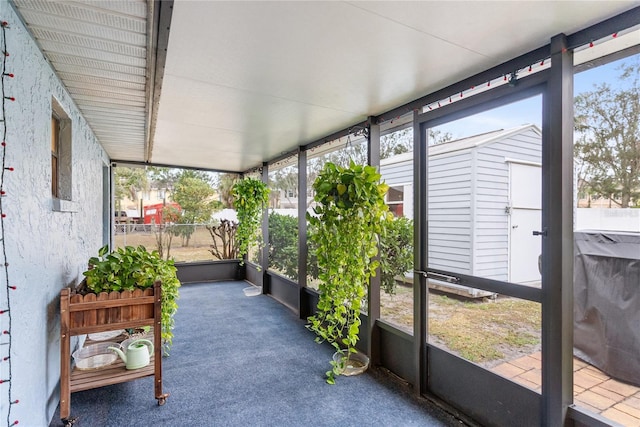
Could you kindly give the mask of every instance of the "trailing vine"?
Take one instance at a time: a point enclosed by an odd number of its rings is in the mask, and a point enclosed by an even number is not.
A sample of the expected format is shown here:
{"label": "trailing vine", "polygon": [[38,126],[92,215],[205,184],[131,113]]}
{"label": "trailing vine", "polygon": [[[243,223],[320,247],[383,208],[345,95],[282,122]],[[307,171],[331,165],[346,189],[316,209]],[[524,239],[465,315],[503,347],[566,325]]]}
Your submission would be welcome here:
{"label": "trailing vine", "polygon": [[256,244],[260,246],[262,242],[261,236],[258,232],[261,224],[261,214],[268,201],[270,191],[265,183],[257,179],[247,177],[235,183],[232,189],[232,194],[234,201],[234,206],[237,214],[238,224],[236,232],[236,240],[238,251],[238,257],[242,258],[247,254],[249,249],[252,244]]}
{"label": "trailing vine", "polygon": [[118,248],[109,254],[108,246],[104,246],[99,250],[98,257],[90,257],[89,262],[89,270],[83,273],[86,278],[86,286],[89,291],[95,293],[141,289],[145,289],[153,286],[155,281],[160,280],[162,289],[161,314],[161,332],[164,353],[167,354],[172,344],[174,321],[174,316],[178,307],[178,303],[180,282],[177,278],[177,270],[172,260],[163,260],[157,251],[148,252],[144,246]]}
{"label": "trailing vine", "polygon": [[[383,200],[389,186],[380,182],[380,176],[375,167],[356,165],[352,161],[347,169],[328,162],[313,184],[316,205],[313,215],[306,214],[310,225],[310,238],[316,249],[319,271],[319,300],[316,314],[308,319],[308,328],[317,334],[316,342],[328,342],[347,359],[355,350],[358,338],[362,305],[367,293],[370,277],[374,275],[379,263],[375,258],[378,253],[379,236],[384,232],[387,222],[393,218]],[[331,361],[332,369],[326,372],[328,383],[334,384],[336,375],[341,373],[346,362]]]}

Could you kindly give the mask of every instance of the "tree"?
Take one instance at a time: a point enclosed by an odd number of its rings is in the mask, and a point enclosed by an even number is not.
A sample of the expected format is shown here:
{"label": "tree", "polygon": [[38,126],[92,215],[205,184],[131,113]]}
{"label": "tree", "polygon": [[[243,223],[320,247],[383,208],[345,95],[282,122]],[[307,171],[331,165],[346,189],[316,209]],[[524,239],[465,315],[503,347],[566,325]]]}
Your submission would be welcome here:
{"label": "tree", "polygon": [[298,197],[297,185],[298,181],[298,174],[296,166],[289,166],[284,168],[277,170],[270,174],[269,179],[269,186],[271,190],[270,197],[270,206],[274,208],[280,208],[280,193],[282,193],[289,204],[292,204],[290,193],[294,198]]}
{"label": "tree", "polygon": [[197,171],[185,170],[180,173],[174,188],[172,199],[179,204],[182,213],[178,220],[181,225],[174,227],[173,232],[183,237],[183,246],[188,246],[190,238],[195,230],[195,224],[209,222],[215,209],[215,203],[212,199],[214,191],[206,177]]}
{"label": "tree", "polygon": [[149,181],[145,169],[141,168],[115,167],[114,170],[115,196],[116,210],[120,210],[121,206],[122,200],[126,198],[136,202],[138,201],[138,192],[139,192],[149,189]]}
{"label": "tree", "polygon": [[149,179],[154,187],[166,189],[172,191],[176,181],[177,181],[179,174],[179,170],[175,169],[171,169],[166,167],[149,167],[147,171]]}
{"label": "tree", "polygon": [[[397,155],[413,151],[413,128],[409,127],[382,136],[380,141],[381,159],[385,159]],[[429,145],[437,145],[451,141],[454,138],[450,132],[446,132],[436,129],[428,129],[429,141]]]}
{"label": "tree", "polygon": [[219,194],[222,204],[224,208],[233,208],[233,201],[232,190],[233,186],[238,179],[238,175],[234,174],[225,173],[220,175],[218,179],[217,186],[217,190]]}
{"label": "tree", "polygon": [[615,89],[608,83],[596,84],[593,91],[582,93],[575,98],[575,120],[576,140],[574,151],[579,182],[585,186],[581,190],[589,194],[608,198],[621,207],[625,208],[630,206],[634,200],[637,205],[640,191],[640,63],[632,65],[623,65],[619,68],[621,72],[619,79],[625,88]]}

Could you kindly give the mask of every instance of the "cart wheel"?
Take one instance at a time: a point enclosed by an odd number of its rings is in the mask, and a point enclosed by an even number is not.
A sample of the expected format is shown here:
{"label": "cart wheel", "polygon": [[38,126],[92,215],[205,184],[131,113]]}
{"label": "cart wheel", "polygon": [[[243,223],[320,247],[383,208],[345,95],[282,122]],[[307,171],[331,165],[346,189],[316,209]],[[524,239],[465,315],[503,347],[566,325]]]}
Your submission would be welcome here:
{"label": "cart wheel", "polygon": [[166,393],[158,397],[156,397],[156,398],[158,402],[158,406],[163,406],[166,402],[167,397],[169,397],[169,393]]}
{"label": "cart wheel", "polygon": [[65,427],[70,427],[74,425],[78,420],[78,418],[76,417],[67,417],[69,418],[61,419],[62,422]]}

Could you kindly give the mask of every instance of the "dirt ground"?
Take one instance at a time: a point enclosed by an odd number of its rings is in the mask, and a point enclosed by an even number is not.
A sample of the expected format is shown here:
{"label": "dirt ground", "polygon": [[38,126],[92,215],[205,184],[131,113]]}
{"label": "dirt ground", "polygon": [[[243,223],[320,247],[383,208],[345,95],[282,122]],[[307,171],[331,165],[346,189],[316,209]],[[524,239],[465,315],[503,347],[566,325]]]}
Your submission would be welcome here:
{"label": "dirt ground", "polygon": [[[196,229],[190,240],[188,245],[179,237],[173,237],[169,254],[176,262],[187,261],[200,261],[217,259],[208,250],[213,242],[209,232],[202,226]],[[121,227],[117,231],[114,238],[115,247],[144,245],[150,251],[157,248],[156,236],[150,229],[138,226],[139,230],[126,230]]]}

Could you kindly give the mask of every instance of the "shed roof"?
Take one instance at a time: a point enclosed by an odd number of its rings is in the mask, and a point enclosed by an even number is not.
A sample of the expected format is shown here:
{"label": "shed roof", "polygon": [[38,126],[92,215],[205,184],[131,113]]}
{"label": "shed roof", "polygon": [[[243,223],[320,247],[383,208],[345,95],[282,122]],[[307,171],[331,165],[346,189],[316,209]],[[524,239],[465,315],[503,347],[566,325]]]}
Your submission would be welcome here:
{"label": "shed roof", "polygon": [[[444,143],[430,146],[428,152],[429,156],[439,155],[462,150],[474,148],[496,142],[521,133],[532,131],[541,136],[541,130],[534,124],[527,124],[507,129],[501,129],[467,137],[458,139]],[[408,161],[413,159],[413,152],[408,152],[381,160],[381,165],[389,165],[395,163]]]}

